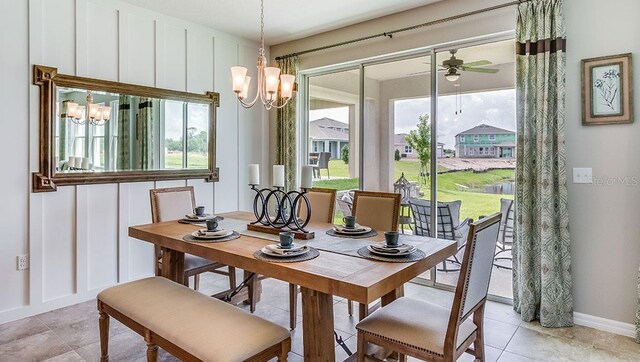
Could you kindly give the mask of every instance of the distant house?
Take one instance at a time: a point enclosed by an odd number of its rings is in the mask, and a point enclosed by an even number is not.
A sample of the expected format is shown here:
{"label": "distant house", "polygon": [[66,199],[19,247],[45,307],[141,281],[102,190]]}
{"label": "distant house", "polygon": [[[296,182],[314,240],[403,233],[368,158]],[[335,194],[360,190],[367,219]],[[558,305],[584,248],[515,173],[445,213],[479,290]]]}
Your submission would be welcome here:
{"label": "distant house", "polygon": [[349,125],[326,117],[309,122],[309,126],[310,152],[330,152],[332,160],[340,158],[340,152],[343,146],[349,144]]}
{"label": "distant house", "polygon": [[[417,159],[418,155],[416,151],[409,145],[405,138],[407,135],[405,132],[400,134],[394,134],[394,148],[400,152],[401,158]],[[437,145],[437,158],[441,158],[444,157],[444,143],[438,142]]]}
{"label": "distant house", "polygon": [[511,158],[516,156],[516,136],[515,132],[484,124],[481,124],[472,128],[460,133],[455,136],[455,141],[456,157],[463,158]]}

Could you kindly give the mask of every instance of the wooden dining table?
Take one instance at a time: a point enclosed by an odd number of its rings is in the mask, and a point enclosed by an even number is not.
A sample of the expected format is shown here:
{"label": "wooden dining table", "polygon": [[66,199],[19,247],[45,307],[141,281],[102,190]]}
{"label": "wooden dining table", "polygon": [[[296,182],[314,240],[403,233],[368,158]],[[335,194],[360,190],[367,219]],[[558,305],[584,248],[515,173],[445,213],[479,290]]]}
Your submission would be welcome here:
{"label": "wooden dining table", "polygon": [[[319,256],[311,260],[289,263],[272,262],[255,259],[254,253],[273,241],[253,235],[242,235],[237,239],[226,242],[211,243],[187,242],[182,237],[197,230],[199,226],[168,221],[159,223],[134,226],[129,227],[129,236],[160,246],[163,250],[162,275],[177,282],[182,282],[184,266],[184,254],[188,253],[300,286],[302,297],[302,316],[304,357],[305,361],[335,361],[334,336],[333,296],[339,296],[366,305],[381,299],[382,307],[404,294],[403,285],[407,282],[437,265],[456,252],[457,246],[455,241],[425,237],[418,247],[427,255],[423,259],[411,262],[382,262],[356,256],[322,250]],[[221,214],[227,220],[238,220],[253,221],[253,215],[244,211]],[[328,224],[310,224],[307,228],[312,231],[323,234],[333,226]],[[367,240],[374,242],[385,240],[381,232]],[[313,247],[314,241],[310,240],[308,245]]]}

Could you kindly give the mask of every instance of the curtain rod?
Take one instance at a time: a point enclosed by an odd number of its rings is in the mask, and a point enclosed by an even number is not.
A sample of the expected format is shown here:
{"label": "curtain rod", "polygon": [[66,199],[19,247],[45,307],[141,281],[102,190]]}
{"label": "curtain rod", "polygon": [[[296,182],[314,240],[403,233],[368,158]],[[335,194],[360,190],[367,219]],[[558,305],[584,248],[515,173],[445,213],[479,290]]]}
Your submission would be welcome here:
{"label": "curtain rod", "polygon": [[392,38],[394,34],[413,30],[421,28],[435,25],[463,18],[516,5],[523,3],[529,2],[534,0],[519,0],[510,2],[464,13],[412,26],[372,35],[351,40],[301,51],[279,56],[274,59],[281,60],[288,58],[310,53],[329,49],[382,37],[387,37]]}

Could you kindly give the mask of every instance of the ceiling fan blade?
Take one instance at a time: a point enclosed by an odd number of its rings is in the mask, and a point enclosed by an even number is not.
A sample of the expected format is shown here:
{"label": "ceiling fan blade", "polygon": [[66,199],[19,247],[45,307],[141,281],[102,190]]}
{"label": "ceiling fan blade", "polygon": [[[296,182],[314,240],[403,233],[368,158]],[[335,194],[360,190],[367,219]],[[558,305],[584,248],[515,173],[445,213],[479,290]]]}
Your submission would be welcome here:
{"label": "ceiling fan blade", "polygon": [[486,73],[493,74],[499,72],[499,69],[487,68],[480,68],[466,67],[462,67],[461,70],[465,71],[482,73]]}
{"label": "ceiling fan blade", "polygon": [[479,60],[474,62],[464,63],[461,65],[464,67],[468,67],[481,66],[488,65],[492,64],[492,62],[488,60]]}

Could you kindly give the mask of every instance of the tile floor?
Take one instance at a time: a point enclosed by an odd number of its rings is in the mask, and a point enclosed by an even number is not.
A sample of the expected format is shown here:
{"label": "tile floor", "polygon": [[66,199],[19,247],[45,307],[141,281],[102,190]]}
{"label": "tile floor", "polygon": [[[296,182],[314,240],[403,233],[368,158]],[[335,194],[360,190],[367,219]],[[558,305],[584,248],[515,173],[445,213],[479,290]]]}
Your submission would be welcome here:
{"label": "tile floor", "polygon": [[[523,323],[509,305],[489,302],[485,312],[486,358],[490,361],[640,361],[640,346],[629,338],[580,326],[556,329],[543,328],[537,323]],[[0,361],[99,361],[99,349],[98,318],[94,300],[5,324],[0,325]],[[288,284],[268,278],[263,283],[263,295],[257,309],[256,314],[287,327],[289,323],[288,310]],[[110,361],[145,361],[146,346],[141,337],[112,319],[110,331]],[[335,327],[352,351],[356,349],[355,325],[357,319],[348,316],[345,299],[336,298],[334,307]],[[452,293],[408,283],[405,295],[420,298],[449,307],[452,299]],[[210,273],[201,280],[201,292],[212,293],[224,289],[227,281]],[[300,320],[296,329],[292,333],[292,352],[289,356],[289,361],[302,361],[302,328]],[[338,345],[336,351],[336,360],[343,360],[348,356]],[[161,350],[160,361],[176,361],[174,357]],[[460,361],[472,361],[471,356],[465,355]]]}

